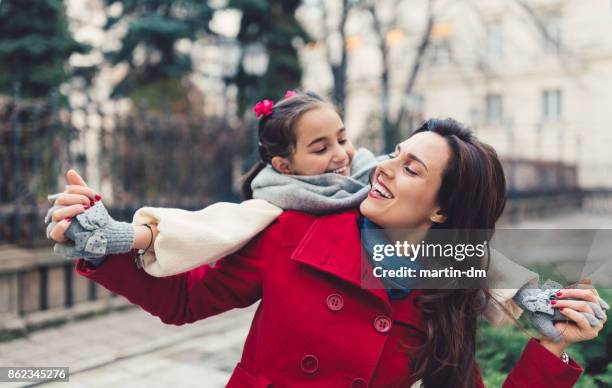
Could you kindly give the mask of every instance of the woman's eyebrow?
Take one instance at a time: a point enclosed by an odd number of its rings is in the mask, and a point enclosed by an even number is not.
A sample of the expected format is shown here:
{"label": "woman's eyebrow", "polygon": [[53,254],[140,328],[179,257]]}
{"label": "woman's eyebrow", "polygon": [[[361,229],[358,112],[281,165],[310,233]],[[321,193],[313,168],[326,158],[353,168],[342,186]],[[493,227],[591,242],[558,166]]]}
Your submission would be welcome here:
{"label": "woman's eyebrow", "polygon": [[[422,164],[426,171],[428,171],[427,165],[419,158],[414,154],[412,153],[407,153],[406,156],[411,159],[416,161],[421,164]],[[401,152],[401,146],[398,144],[396,147],[396,153],[399,155]]]}

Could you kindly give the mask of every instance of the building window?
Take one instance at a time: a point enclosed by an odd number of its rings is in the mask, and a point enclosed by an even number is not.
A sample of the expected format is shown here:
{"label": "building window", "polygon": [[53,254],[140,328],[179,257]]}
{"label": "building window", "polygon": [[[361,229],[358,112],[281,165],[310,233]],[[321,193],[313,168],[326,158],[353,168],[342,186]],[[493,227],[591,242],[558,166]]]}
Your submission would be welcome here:
{"label": "building window", "polygon": [[401,133],[407,136],[413,132],[424,121],[425,107],[425,96],[418,94],[411,94],[406,96],[404,101],[405,105],[405,115],[402,119],[401,124]]}
{"label": "building window", "polygon": [[543,91],[542,96],[542,116],[543,120],[548,121],[556,121],[560,119],[562,114],[562,94],[560,90],[556,89],[557,90],[547,90]]}
{"label": "building window", "polygon": [[503,54],[503,29],[500,23],[491,24],[486,27],[485,44],[485,49],[488,56],[494,58],[500,58]]}
{"label": "building window", "polygon": [[443,41],[438,41],[432,44],[431,51],[432,49],[432,63],[438,65],[442,65],[451,63],[451,58],[450,43],[444,39]]}
{"label": "building window", "polygon": [[450,44],[454,31],[452,23],[443,21],[439,21],[432,24],[431,35],[431,59],[433,64],[440,65],[449,64],[451,61],[451,46]]}
{"label": "building window", "polygon": [[405,97],[406,108],[409,112],[416,113],[423,113],[425,104],[425,96],[418,94],[410,94]]}
{"label": "building window", "polygon": [[503,103],[502,96],[498,94],[488,94],[485,98],[485,120],[487,124],[494,124],[501,125],[503,121]]}
{"label": "building window", "polygon": [[550,16],[545,19],[543,23],[543,46],[545,51],[551,53],[559,53],[561,46],[561,20],[559,16],[555,15],[556,16]]}

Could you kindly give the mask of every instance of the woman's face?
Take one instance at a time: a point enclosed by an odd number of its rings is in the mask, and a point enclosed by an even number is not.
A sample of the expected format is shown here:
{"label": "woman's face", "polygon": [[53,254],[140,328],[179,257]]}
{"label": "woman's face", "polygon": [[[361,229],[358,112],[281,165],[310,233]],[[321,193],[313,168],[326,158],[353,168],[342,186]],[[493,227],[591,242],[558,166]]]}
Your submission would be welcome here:
{"label": "woman's face", "polygon": [[272,161],[274,168],[281,173],[299,175],[316,175],[326,173],[335,173],[347,176],[350,175],[351,164],[355,153],[355,149],[348,137],[341,118],[334,110],[325,106],[305,112],[296,124],[296,144],[295,149],[290,158],[275,157]]}
{"label": "woman's face", "polygon": [[441,186],[442,176],[451,154],[451,150],[446,140],[441,136],[432,132],[419,132],[398,145],[390,160],[385,161],[379,164],[374,173],[372,180],[372,189],[367,197],[360,205],[361,213],[373,222],[386,229],[412,229],[425,230],[430,228],[433,222],[444,223],[445,217],[441,214],[437,201],[437,194]]}

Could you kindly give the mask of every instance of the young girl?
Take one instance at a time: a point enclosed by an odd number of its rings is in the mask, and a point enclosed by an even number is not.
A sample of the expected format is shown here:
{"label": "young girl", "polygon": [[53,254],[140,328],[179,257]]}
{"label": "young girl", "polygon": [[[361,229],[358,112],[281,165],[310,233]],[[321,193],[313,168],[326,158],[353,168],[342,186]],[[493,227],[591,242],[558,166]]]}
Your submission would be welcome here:
{"label": "young girl", "polygon": [[[288,91],[284,99],[276,104],[266,99],[255,106],[254,110],[259,119],[258,126],[260,159],[246,175],[242,185],[243,197],[248,200],[239,204],[218,203],[196,212],[189,212],[177,209],[145,207],[138,210],[133,217],[133,225],[156,224],[159,234],[152,244],[152,248],[140,263],[148,274],[158,277],[173,275],[216,260],[239,249],[275,220],[285,210],[297,210],[318,214],[330,213],[358,207],[369,191],[368,175],[377,162],[388,157],[375,158],[372,153],[364,149],[356,151],[348,137],[344,124],[333,106],[314,93]],[[146,245],[133,244],[135,248],[145,249],[149,245],[150,233],[146,228],[136,226],[136,234]]]}
{"label": "young girl", "polygon": [[[91,260],[97,265],[101,265],[105,255],[126,252],[133,248],[145,250],[145,255],[137,257],[138,265],[152,276],[161,277],[177,274],[214,261],[240,249],[275,220],[283,211],[288,209],[317,214],[325,214],[355,208],[365,199],[370,188],[368,179],[370,172],[380,160],[386,160],[388,156],[376,158],[366,149],[355,150],[349,139],[342,121],[333,106],[313,93],[289,92],[277,105],[266,99],[253,107],[258,118],[259,148],[260,159],[247,175],[242,188],[243,194],[248,200],[240,204],[218,203],[196,212],[177,209],[145,207],[135,213],[132,224],[112,222],[107,229],[107,248],[96,252],[85,249],[87,245],[95,247],[96,238],[91,232],[89,240],[76,237],[86,232],[81,224],[96,224],[87,220],[102,204],[98,204],[89,213],[78,215],[66,232],[67,237],[76,242],[75,246],[65,244],[56,246],[56,252],[67,257],[99,257]],[[497,303],[489,303],[485,316],[490,322],[497,325],[511,322],[523,312],[512,300],[519,287],[489,290]],[[506,259],[503,255],[495,254],[491,261],[489,276],[493,278],[503,278],[505,284],[524,285],[539,278],[536,274]],[[67,228],[68,221],[62,221],[57,229]]]}

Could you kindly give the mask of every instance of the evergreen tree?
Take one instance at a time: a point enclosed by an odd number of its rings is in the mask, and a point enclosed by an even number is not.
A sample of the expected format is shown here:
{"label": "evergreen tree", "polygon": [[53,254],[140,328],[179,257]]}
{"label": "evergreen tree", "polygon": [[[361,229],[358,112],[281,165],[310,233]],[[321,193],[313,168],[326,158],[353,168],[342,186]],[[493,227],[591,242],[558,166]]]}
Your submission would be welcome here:
{"label": "evergreen tree", "polygon": [[14,0],[2,0],[0,4],[0,93],[12,95],[16,86],[20,86],[20,94],[25,97],[41,97],[46,95],[53,89],[68,79],[71,75],[67,66],[67,61],[72,53],[86,53],[89,47],[74,40],[68,28],[63,0],[38,0],[34,1]]}
{"label": "evergreen tree", "polygon": [[[129,73],[114,89],[113,96],[129,96],[137,99],[158,98],[168,92],[171,96],[165,95],[170,99],[180,98],[181,92],[180,79],[193,69],[190,55],[178,53],[174,44],[181,39],[195,40],[200,33],[209,33],[209,23],[214,10],[209,6],[207,1],[189,0],[105,0],[106,6],[119,2],[122,6],[122,14],[108,19],[106,30],[114,27],[119,21],[128,20],[128,27],[120,48],[116,51],[107,54],[112,64],[126,62],[129,66]],[[137,50],[142,54],[139,60]]]}
{"label": "evergreen tree", "polygon": [[[238,39],[244,46],[255,43],[259,43],[264,45],[269,56],[269,63],[266,72],[260,77],[246,74],[241,63],[235,80],[240,92],[239,99],[239,112],[243,112],[257,100],[265,98],[277,99],[282,97],[286,89],[298,87],[301,83],[302,71],[295,42],[296,38],[308,43],[311,39],[295,17],[295,11],[302,1],[298,0],[230,0],[227,7],[237,9],[242,12],[241,24]],[[249,93],[250,89],[254,93]]]}

